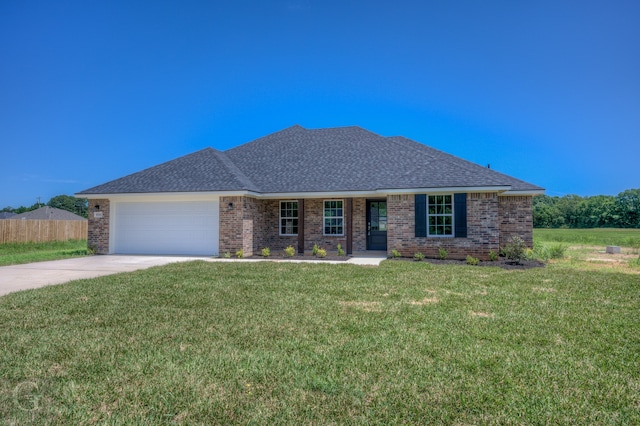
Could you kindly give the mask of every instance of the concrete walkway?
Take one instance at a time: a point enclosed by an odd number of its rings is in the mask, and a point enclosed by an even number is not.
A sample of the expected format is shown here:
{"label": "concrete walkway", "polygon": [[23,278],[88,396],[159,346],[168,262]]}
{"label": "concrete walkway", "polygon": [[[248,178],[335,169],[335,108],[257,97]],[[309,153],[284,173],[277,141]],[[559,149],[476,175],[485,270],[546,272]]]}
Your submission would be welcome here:
{"label": "concrete walkway", "polygon": [[17,291],[42,287],[48,285],[59,284],[79,279],[91,278],[123,272],[128,272],[171,263],[195,260],[202,260],[216,262],[236,262],[240,261],[253,262],[269,261],[286,262],[311,262],[376,266],[387,257],[377,253],[373,254],[359,254],[346,261],[342,261],[267,259],[228,259],[205,257],[110,255],[102,256],[91,256],[61,260],[41,262],[0,267],[0,296]]}

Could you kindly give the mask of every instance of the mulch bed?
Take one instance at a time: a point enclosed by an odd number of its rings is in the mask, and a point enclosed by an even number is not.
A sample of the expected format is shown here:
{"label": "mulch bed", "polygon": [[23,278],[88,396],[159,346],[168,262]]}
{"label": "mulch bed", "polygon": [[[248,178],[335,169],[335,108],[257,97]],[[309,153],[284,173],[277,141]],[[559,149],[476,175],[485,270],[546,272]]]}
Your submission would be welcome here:
{"label": "mulch bed", "polygon": [[325,261],[329,260],[334,261],[345,261],[349,260],[353,256],[346,256],[328,255],[323,258],[311,255],[301,255],[297,254],[291,257],[286,256],[278,254],[273,255],[266,257],[266,258],[260,255],[246,256],[244,258],[252,259],[256,259],[275,260],[273,261],[282,260],[286,260],[319,261]]}
{"label": "mulch bed", "polygon": [[[533,268],[546,267],[545,263],[534,260],[522,260],[519,264],[500,257],[497,261],[481,261],[475,266],[486,267],[498,267],[510,270],[524,270]],[[259,255],[247,256],[246,258],[254,259],[283,260],[322,261],[330,260],[333,261],[348,261],[352,256],[346,256],[328,255],[324,258],[320,258],[312,255],[301,255],[297,254],[291,257],[287,257],[279,254],[265,258]],[[466,260],[444,259],[426,258],[421,262],[444,265],[467,265]],[[397,261],[407,261],[418,262],[412,258],[400,257],[402,258],[388,258],[388,260]]]}
{"label": "mulch bed", "polygon": [[[481,261],[475,266],[484,267],[498,267],[510,270],[524,270],[534,268],[545,267],[546,263],[535,260],[523,260],[518,263],[502,258],[495,261]],[[467,265],[466,260],[445,259],[447,260],[431,258],[426,258],[421,262],[427,262],[432,264],[449,265]],[[410,261],[419,262],[412,258],[393,258],[392,261]]]}

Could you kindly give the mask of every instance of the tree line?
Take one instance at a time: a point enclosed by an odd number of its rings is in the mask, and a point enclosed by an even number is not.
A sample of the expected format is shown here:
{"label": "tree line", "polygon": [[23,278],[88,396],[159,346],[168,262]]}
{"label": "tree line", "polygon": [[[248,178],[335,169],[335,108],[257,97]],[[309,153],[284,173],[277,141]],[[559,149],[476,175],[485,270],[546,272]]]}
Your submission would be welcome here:
{"label": "tree line", "polygon": [[85,218],[88,218],[88,200],[85,198],[78,198],[67,195],[60,195],[52,197],[47,203],[36,203],[28,207],[23,206],[17,207],[19,208],[7,207],[3,208],[0,212],[6,212],[19,214],[37,209],[44,206],[48,206],[69,211]]}
{"label": "tree line", "polygon": [[535,228],[558,228],[562,227],[575,228],[640,228],[640,188],[626,190],[615,196],[608,196],[604,195],[581,197],[577,195],[566,195],[562,197],[544,195],[533,197],[533,224]]}

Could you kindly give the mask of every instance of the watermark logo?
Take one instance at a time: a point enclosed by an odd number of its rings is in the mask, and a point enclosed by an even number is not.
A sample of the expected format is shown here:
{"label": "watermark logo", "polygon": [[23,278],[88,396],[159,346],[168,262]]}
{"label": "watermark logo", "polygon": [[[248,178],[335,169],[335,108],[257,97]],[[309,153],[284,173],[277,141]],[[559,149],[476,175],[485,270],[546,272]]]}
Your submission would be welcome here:
{"label": "watermark logo", "polygon": [[36,411],[40,409],[40,404],[42,397],[37,381],[25,381],[18,384],[13,391],[13,398],[14,402],[19,409],[23,411],[30,412]]}

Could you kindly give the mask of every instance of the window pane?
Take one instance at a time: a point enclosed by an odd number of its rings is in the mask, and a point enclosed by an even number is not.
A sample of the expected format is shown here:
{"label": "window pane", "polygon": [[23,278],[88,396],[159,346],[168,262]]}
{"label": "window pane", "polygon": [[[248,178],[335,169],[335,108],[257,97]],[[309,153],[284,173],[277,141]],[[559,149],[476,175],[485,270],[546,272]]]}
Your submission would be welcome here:
{"label": "window pane", "polygon": [[453,236],[453,214],[452,195],[431,195],[427,197],[428,202],[427,213],[428,235],[433,236]]}

